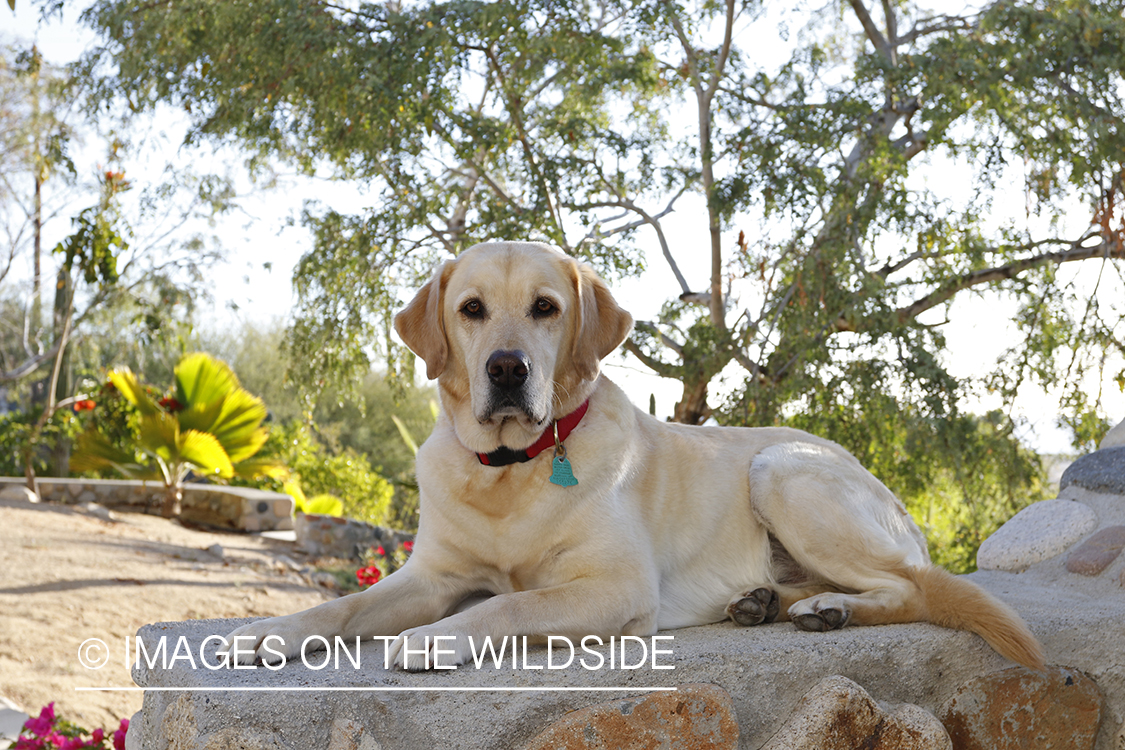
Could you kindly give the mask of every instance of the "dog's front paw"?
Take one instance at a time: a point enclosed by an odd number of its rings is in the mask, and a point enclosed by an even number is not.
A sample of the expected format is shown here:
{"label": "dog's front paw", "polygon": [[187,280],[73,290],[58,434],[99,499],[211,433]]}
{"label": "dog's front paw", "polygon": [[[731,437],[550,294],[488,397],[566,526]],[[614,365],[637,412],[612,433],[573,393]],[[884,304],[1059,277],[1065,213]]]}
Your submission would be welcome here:
{"label": "dog's front paw", "polygon": [[844,628],[851,616],[851,611],[845,595],[837,594],[826,594],[812,597],[797,602],[790,607],[788,613],[790,619],[798,629],[809,631],[824,632]]}
{"label": "dog's front paw", "polygon": [[272,665],[286,662],[301,653],[302,645],[306,636],[293,616],[282,616],[263,619],[241,626],[224,637],[225,647],[219,647],[218,656],[229,660],[230,665],[251,665],[257,662]]}
{"label": "dog's front paw", "polygon": [[472,651],[469,638],[466,634],[444,627],[429,625],[410,629],[403,632],[389,646],[388,660],[397,667],[411,671],[454,669],[472,659]]}
{"label": "dog's front paw", "polygon": [[780,601],[777,593],[772,588],[760,587],[755,589],[735,595],[727,606],[726,611],[729,617],[739,625],[749,626],[773,622],[779,613]]}

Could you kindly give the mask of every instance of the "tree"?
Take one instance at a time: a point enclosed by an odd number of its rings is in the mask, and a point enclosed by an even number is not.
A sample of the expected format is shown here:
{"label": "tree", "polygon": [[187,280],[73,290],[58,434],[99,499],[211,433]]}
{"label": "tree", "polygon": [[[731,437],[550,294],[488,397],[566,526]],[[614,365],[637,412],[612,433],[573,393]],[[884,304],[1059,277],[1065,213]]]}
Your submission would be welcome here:
{"label": "tree", "polygon": [[[79,69],[63,70],[44,62],[36,47],[24,52],[5,46],[0,53],[0,191],[0,222],[6,238],[0,263],[0,300],[6,310],[0,326],[0,381],[5,397],[18,403],[20,412],[0,424],[1,442],[19,445],[29,486],[34,484],[35,468],[45,447],[51,449],[54,473],[66,476],[69,446],[65,431],[52,426],[57,411],[83,398],[74,391],[83,374],[95,377],[118,361],[85,362],[81,357],[94,354],[107,339],[128,340],[132,346],[115,350],[109,358],[121,357],[134,347],[151,343],[155,331],[176,333],[202,290],[202,272],[217,256],[204,232],[192,225],[231,208],[232,192],[228,181],[185,170],[170,174],[163,184],[151,184],[123,199],[132,186],[125,178],[123,162],[140,151],[115,129],[128,129],[119,113],[102,112],[92,118],[77,105],[90,76]],[[71,157],[71,144],[93,134],[106,145],[104,164],[77,166]],[[73,230],[47,255],[42,253],[48,225],[69,216]],[[46,312],[42,303],[42,276],[48,273],[51,254],[57,258],[52,311]],[[118,319],[107,338],[93,337],[108,316]],[[30,260],[31,278],[25,278],[13,270],[22,259]]]}
{"label": "tree", "polygon": [[[860,0],[783,11],[759,2],[672,3],[662,0],[562,4],[530,0],[339,5],[271,0],[234,4],[203,0],[153,5],[97,0],[84,17],[105,38],[114,69],[103,86],[127,90],[137,108],[167,102],[191,110],[195,137],[238,143],[259,163],[277,157],[311,170],[325,167],[364,186],[375,205],[357,216],[309,205],[303,217],[315,243],[294,274],[303,301],[290,336],[305,383],[328,384],[332,373],[366,372],[369,347],[378,340],[392,370],[412,361],[391,341],[387,320],[403,287],[413,287],[434,261],[486,238],[545,239],[588,259],[609,276],[637,271],[645,242],[658,248],[675,284],[659,317],[639,322],[627,349],[654,372],[684,384],[674,418],[688,423],[808,424],[870,455],[846,428],[854,422],[906,425],[908,443],[929,447],[909,461],[917,478],[941,469],[967,489],[957,439],[984,434],[1002,454],[1014,439],[1009,405],[1027,382],[1063,389],[1070,420],[1087,440],[1105,421],[1083,383],[1089,371],[1103,383],[1109,352],[1122,354],[1119,304],[1070,285],[1066,268],[1078,262],[1101,267],[1101,286],[1119,285],[1125,226],[1121,218],[1125,25],[1119,3],[1100,0],[1000,0],[953,15],[886,0],[875,10]],[[975,293],[1015,299],[1020,339],[1000,348],[996,368],[971,382],[948,374],[941,316],[956,300]],[[970,387],[987,387],[1006,404],[994,430],[971,429],[959,406]],[[671,246],[667,218],[694,195],[699,197],[698,250]],[[1014,178],[1021,181],[1024,221],[998,220]],[[965,190],[945,196],[929,182],[938,169],[958,170]],[[1026,487],[1035,463],[1022,460],[990,467]],[[710,271],[705,288],[691,288],[680,264],[701,262]],[[1087,206],[1087,221],[1069,222],[1075,204]],[[713,394],[721,372],[729,394]]]}

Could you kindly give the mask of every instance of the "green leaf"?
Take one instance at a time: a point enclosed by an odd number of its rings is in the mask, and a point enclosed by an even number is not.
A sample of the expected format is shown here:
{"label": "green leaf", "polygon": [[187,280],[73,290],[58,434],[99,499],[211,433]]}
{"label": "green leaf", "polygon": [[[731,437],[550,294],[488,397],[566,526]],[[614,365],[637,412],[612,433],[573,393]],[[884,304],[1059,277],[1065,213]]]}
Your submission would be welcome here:
{"label": "green leaf", "polygon": [[208,403],[201,403],[193,404],[176,413],[181,429],[193,429],[207,432],[211,432],[222,411],[225,397]]}
{"label": "green leaf", "polygon": [[229,393],[223,401],[221,413],[211,427],[211,431],[226,448],[235,462],[249,457],[263,444],[268,433],[263,436],[261,424],[269,413],[261,400],[240,388]]}
{"label": "green leaf", "polygon": [[157,468],[137,463],[134,455],[118,448],[109,442],[100,432],[88,431],[79,435],[70,462],[71,469],[77,472],[97,471],[105,469],[112,469],[132,479],[149,480],[162,480],[162,475]]}
{"label": "green leaf", "polygon": [[181,460],[191,464],[204,474],[227,478],[233,476],[233,469],[231,461],[223,447],[213,435],[195,430],[188,430],[180,433],[176,445],[176,449]]}
{"label": "green leaf", "polygon": [[175,367],[176,399],[186,407],[208,405],[221,400],[239,387],[238,379],[226,364],[204,353],[193,353],[185,356]]}
{"label": "green leaf", "polygon": [[159,405],[150,398],[142,385],[128,367],[115,370],[108,373],[108,379],[127,400],[136,407],[139,413],[143,416],[154,414],[161,411]]}
{"label": "green leaf", "polygon": [[402,420],[396,415],[391,415],[391,418],[399,432],[402,439],[412,453],[416,455],[418,451],[418,446]]}
{"label": "green leaf", "polygon": [[321,494],[305,501],[298,510],[303,513],[336,516],[342,516],[344,512],[344,507],[341,500],[329,494]]}
{"label": "green leaf", "polygon": [[235,476],[251,479],[266,477],[280,481],[284,481],[290,478],[291,473],[288,467],[282,462],[272,459],[250,459],[233,463],[233,471]]}

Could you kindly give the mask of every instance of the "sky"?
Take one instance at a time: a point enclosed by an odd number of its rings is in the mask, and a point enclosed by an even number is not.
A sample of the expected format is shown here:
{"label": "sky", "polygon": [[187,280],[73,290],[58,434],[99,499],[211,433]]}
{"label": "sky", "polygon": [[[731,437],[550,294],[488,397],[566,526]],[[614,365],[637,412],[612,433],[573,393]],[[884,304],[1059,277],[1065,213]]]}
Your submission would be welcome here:
{"label": "sky", "polygon": [[[251,194],[241,201],[241,209],[215,226],[230,254],[212,276],[214,304],[203,311],[204,325],[234,332],[246,321],[262,324],[287,318],[296,301],[292,285],[292,269],[309,245],[307,231],[287,224],[307,199],[315,199],[339,211],[358,210],[366,204],[364,196],[348,183],[284,177],[278,189]],[[949,366],[955,376],[985,373],[1012,338],[1014,304],[969,296],[956,300],[946,323],[943,311],[931,311],[923,322],[942,325],[951,344]],[[0,6],[0,39],[35,40],[47,60],[57,63],[70,61],[94,40],[71,16],[45,25],[38,24],[38,11],[29,0],[17,0],[15,14]],[[709,260],[703,199],[688,195],[677,204],[677,212],[664,221],[672,249],[691,288],[703,290],[709,286]],[[665,299],[678,291],[674,277],[661,257],[654,237],[648,238],[648,269],[643,276],[614,283],[613,291],[619,303],[640,320],[654,317]],[[1021,392],[1016,411],[1026,421],[1020,435],[1028,445],[1043,453],[1069,453],[1069,434],[1055,425],[1058,397],[1031,387]],[[678,383],[651,375],[636,359],[613,354],[605,364],[605,373],[624,387],[636,404],[646,407],[651,393],[655,396],[658,416],[669,416],[681,394]],[[183,160],[207,159],[207,152],[177,150],[175,118],[159,125],[167,134],[153,133],[150,145]],[[1111,422],[1125,418],[1125,398],[1112,383],[1102,388]],[[225,163],[238,164],[240,158],[232,152],[210,152],[214,164],[195,165],[203,171]],[[1065,272],[1077,274],[1081,283],[1093,287],[1094,264],[1069,264],[1089,267]],[[965,405],[979,412],[999,405],[985,393]],[[961,188],[955,170],[944,175],[944,189],[953,195]],[[128,176],[138,182],[157,176],[144,174],[144,166],[133,163]],[[1021,191],[1004,210],[1015,216],[1024,208],[1024,199]],[[244,188],[250,188],[237,167],[232,170]],[[68,227],[58,221],[53,230],[63,235]],[[717,383],[713,391],[722,392],[723,384]]]}

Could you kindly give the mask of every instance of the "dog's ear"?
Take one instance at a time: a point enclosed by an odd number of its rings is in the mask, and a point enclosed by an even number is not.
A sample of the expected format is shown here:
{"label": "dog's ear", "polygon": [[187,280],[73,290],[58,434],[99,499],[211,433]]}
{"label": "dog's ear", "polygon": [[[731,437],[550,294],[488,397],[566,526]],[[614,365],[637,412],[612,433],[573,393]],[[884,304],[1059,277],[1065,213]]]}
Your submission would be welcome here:
{"label": "dog's ear", "polygon": [[442,309],[444,291],[454,265],[453,261],[448,261],[435,271],[434,275],[407,306],[394,317],[395,330],[406,345],[426,362],[427,379],[436,379],[444,371],[448,352]]}
{"label": "dog's ear", "polygon": [[572,352],[573,363],[578,374],[583,380],[594,380],[599,373],[601,360],[615,350],[632,331],[633,320],[630,314],[618,306],[605,282],[587,265],[571,260],[577,303],[577,323]]}

